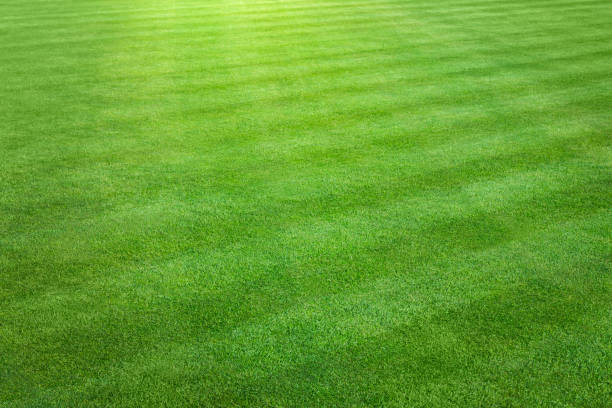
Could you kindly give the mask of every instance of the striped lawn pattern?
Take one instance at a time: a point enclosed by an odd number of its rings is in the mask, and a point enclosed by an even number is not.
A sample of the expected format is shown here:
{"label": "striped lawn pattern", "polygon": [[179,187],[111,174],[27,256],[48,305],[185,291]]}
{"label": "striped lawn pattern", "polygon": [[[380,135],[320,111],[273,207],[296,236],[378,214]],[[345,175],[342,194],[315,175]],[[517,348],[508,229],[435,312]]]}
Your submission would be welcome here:
{"label": "striped lawn pattern", "polygon": [[612,214],[612,3],[605,0],[32,0],[0,1],[0,407],[69,406],[420,407],[493,406],[606,407],[612,398]]}

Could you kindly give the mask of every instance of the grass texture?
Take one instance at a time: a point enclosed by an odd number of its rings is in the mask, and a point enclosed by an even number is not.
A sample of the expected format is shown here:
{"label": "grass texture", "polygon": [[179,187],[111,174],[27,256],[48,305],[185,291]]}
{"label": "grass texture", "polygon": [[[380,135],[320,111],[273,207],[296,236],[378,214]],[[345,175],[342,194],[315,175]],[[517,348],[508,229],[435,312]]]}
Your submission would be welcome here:
{"label": "grass texture", "polygon": [[0,407],[149,407],[153,406],[282,407],[608,407],[612,397],[612,2],[605,0],[3,0],[0,5]]}

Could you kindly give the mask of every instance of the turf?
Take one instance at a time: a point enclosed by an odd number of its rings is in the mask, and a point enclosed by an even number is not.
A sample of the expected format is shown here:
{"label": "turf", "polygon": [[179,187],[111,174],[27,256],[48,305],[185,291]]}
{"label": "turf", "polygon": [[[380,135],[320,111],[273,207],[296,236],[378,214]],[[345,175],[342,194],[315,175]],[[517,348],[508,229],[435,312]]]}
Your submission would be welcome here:
{"label": "turf", "polygon": [[5,0],[0,3],[0,407],[168,406],[321,407],[360,406],[413,407],[605,407],[612,398],[612,3],[607,0],[200,0]]}

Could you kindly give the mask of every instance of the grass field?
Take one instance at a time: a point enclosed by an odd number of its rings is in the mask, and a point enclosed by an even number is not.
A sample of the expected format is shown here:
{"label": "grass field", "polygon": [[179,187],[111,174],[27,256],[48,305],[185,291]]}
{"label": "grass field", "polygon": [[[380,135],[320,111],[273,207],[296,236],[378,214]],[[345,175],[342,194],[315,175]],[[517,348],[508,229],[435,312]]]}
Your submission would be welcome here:
{"label": "grass field", "polygon": [[612,395],[612,3],[608,0],[5,0],[0,3],[0,407],[176,406],[261,407],[609,407]]}

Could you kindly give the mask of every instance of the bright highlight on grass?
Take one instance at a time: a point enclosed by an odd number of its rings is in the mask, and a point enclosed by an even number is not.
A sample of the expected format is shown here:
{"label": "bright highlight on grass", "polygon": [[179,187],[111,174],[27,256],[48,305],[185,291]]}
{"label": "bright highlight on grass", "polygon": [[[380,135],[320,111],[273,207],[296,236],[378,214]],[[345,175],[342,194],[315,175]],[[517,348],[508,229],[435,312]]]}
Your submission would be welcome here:
{"label": "bright highlight on grass", "polygon": [[612,396],[612,150],[612,2],[604,0],[5,0],[0,3],[0,407],[235,407],[609,407]]}

